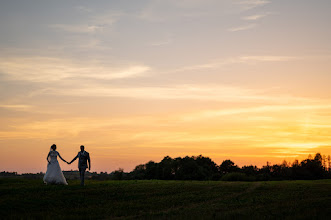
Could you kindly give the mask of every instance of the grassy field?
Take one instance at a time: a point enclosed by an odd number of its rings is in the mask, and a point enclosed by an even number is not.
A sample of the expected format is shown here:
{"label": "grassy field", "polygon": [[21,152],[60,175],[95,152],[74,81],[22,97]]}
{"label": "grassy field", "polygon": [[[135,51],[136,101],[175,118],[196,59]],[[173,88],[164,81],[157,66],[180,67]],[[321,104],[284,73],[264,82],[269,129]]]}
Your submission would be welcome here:
{"label": "grassy field", "polygon": [[244,218],[255,219],[294,219],[330,219],[331,211],[331,180],[303,181],[244,182],[228,182],[212,181],[208,182],[190,181],[87,181],[85,187],[80,187],[78,181],[69,181],[69,186],[44,186],[41,180],[11,179],[0,179],[0,213],[1,219],[33,218],[50,219],[68,218],[79,219],[83,218],[112,219],[222,219]]}

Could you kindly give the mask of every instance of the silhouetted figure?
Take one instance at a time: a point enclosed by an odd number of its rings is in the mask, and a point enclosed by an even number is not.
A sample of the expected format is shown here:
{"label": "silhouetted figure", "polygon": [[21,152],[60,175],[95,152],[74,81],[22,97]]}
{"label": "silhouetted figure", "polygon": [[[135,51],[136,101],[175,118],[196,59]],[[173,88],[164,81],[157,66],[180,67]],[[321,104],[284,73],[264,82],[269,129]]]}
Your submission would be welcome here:
{"label": "silhouetted figure", "polygon": [[[79,152],[78,153],[76,157],[69,163],[67,164],[70,164],[78,158],[79,158],[78,166],[80,175],[81,185],[84,186],[84,182],[85,172],[88,167],[89,171],[91,167],[91,163],[89,153],[84,150],[85,148],[82,144],[80,147],[81,151]],[[88,165],[87,163],[88,161]]]}
{"label": "silhouetted figure", "polygon": [[[43,181],[47,184],[61,184],[68,185],[66,180],[61,170],[59,163],[57,159],[57,156],[62,160],[67,163],[69,163],[68,162],[64,160],[56,150],[56,146],[54,143],[51,147],[50,151],[47,156],[47,158],[46,158],[48,162],[47,169],[46,173],[43,179]],[[50,161],[49,159],[50,157]]]}

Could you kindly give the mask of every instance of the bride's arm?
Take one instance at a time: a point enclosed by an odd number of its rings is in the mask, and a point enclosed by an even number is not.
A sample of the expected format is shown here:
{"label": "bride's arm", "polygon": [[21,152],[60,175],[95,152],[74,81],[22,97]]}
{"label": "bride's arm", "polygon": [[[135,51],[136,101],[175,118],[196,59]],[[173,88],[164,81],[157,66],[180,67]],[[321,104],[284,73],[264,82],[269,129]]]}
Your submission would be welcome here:
{"label": "bride's arm", "polygon": [[68,162],[61,157],[59,153],[58,154],[59,158],[65,162],[68,163]]}
{"label": "bride's arm", "polygon": [[49,152],[46,159],[48,162],[49,164],[50,162],[48,159],[50,155],[50,152]]}

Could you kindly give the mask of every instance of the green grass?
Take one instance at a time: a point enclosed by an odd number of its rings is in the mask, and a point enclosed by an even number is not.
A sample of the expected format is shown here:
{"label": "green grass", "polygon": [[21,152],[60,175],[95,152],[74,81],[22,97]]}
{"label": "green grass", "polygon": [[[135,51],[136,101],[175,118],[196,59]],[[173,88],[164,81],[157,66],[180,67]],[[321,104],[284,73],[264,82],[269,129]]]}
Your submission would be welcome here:
{"label": "green grass", "polygon": [[157,180],[147,181],[87,181],[85,187],[80,187],[78,181],[69,181],[69,186],[44,185],[41,180],[11,179],[0,179],[0,213],[1,219],[33,219],[37,218],[44,219],[86,219],[90,218],[103,219],[216,219],[237,219],[241,218],[256,219],[328,219],[331,214],[331,180],[301,181],[246,182],[194,181],[161,181]]}

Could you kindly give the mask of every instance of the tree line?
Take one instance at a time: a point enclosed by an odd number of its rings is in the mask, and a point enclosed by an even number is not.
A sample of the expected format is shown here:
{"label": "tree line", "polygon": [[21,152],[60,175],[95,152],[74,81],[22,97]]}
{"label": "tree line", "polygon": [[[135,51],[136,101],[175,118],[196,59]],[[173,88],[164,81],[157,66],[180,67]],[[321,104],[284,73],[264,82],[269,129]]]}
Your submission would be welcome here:
{"label": "tree line", "polygon": [[300,162],[296,160],[292,163],[285,161],[280,164],[270,165],[267,161],[267,164],[261,168],[252,165],[240,167],[230,160],[225,160],[219,165],[218,165],[208,157],[201,156],[203,155],[188,157],[190,156],[173,158],[166,156],[158,163],[151,161],[147,163],[136,166],[132,172],[126,173],[121,169],[115,171],[108,175],[112,179],[135,179],[146,180],[150,179],[169,180],[213,180],[236,181],[257,181],[280,180],[296,180],[305,179],[309,180],[316,179],[331,178],[331,162],[330,157],[323,156],[318,152],[314,157],[310,156],[306,159]]}
{"label": "tree line", "polygon": [[153,179],[166,180],[212,180],[235,181],[257,181],[280,180],[309,180],[316,179],[331,178],[331,161],[330,157],[323,156],[317,152],[313,158],[310,154],[307,159],[300,161],[296,160],[292,163],[284,161],[280,164],[270,165],[269,161],[265,166],[259,168],[253,165],[240,167],[229,159],[225,160],[219,165],[218,165],[208,157],[200,156],[191,156],[172,158],[168,156],[164,157],[159,163],[152,161],[136,166],[133,171],[126,173],[121,168],[110,173],[102,172],[100,174],[92,173],[91,178],[93,179],[106,180],[149,180]]}

